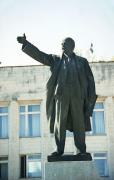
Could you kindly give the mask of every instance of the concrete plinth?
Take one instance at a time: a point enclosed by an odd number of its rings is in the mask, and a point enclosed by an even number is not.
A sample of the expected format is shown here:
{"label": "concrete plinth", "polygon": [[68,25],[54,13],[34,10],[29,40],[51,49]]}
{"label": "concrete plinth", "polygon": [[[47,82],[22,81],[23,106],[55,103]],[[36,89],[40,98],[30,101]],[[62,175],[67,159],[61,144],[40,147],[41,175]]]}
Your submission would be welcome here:
{"label": "concrete plinth", "polygon": [[71,162],[67,161],[63,162],[64,161],[60,162],[46,162],[45,165],[45,180],[100,180],[103,178],[99,177],[99,176],[94,163],[93,161],[69,161]]}

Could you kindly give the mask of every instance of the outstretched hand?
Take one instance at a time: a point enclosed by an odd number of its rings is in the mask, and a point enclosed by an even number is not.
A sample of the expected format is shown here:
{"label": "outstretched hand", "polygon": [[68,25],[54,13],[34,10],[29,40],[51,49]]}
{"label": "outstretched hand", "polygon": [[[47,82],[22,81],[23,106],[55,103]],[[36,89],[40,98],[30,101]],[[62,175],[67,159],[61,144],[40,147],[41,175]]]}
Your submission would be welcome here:
{"label": "outstretched hand", "polygon": [[24,32],[23,36],[19,36],[17,37],[17,41],[22,44],[24,44],[26,41],[26,36]]}

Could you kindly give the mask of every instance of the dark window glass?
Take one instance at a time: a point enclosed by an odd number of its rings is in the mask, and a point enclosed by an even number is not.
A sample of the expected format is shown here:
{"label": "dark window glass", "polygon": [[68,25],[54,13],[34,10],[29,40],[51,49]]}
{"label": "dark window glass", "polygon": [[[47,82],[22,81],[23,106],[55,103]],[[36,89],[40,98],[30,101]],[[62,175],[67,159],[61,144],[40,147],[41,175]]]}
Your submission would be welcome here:
{"label": "dark window glass", "polygon": [[0,180],[8,180],[8,163],[0,163]]}
{"label": "dark window glass", "polygon": [[26,156],[22,156],[21,159],[21,177],[24,178],[26,177]]}

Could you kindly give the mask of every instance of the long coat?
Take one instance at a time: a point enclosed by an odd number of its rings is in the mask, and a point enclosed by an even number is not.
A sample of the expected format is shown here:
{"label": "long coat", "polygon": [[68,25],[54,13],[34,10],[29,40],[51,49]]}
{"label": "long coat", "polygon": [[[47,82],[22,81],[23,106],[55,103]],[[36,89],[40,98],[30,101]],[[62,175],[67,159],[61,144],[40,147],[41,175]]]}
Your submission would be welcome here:
{"label": "long coat", "polygon": [[[51,76],[47,84],[47,97],[46,106],[47,118],[49,122],[50,132],[53,133],[55,128],[55,123],[56,113],[55,108],[56,104],[55,99],[55,90],[57,83],[60,70],[63,61],[62,56],[60,57],[55,55],[49,54],[47,54],[41,51],[29,42],[27,40],[26,45],[23,45],[22,49],[23,51],[34,59],[40,62],[45,65],[50,66],[51,74]],[[81,92],[81,96],[83,100],[84,104],[83,107],[84,119],[85,131],[91,131],[90,116],[92,116],[93,109],[96,101],[97,97],[95,89],[95,84],[93,75],[90,67],[87,60],[85,58],[78,56],[74,53],[75,64],[75,68],[77,69],[78,74],[78,78],[80,85]],[[73,129],[71,126],[71,124],[70,123],[67,127],[68,130],[73,131]],[[69,117],[68,117],[69,119],[71,118]],[[60,128],[59,125],[58,128]]]}

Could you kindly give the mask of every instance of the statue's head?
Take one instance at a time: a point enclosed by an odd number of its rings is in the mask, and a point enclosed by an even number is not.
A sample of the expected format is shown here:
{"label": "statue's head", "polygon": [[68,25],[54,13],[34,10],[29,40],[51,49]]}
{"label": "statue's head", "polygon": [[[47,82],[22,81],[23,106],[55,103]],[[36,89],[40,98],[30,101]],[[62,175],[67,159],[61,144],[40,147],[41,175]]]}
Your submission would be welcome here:
{"label": "statue's head", "polygon": [[71,55],[73,53],[75,46],[75,42],[72,38],[68,37],[66,38],[62,41],[62,47],[63,53],[68,54],[66,55]]}

